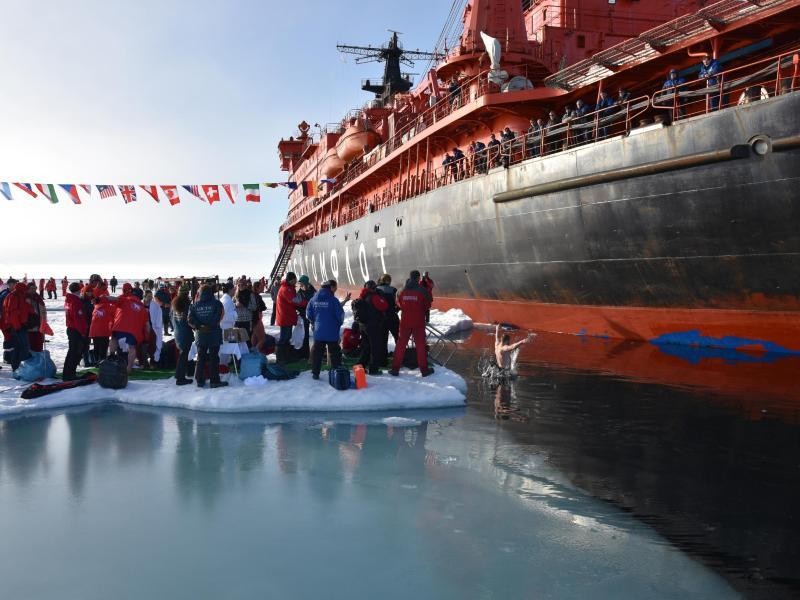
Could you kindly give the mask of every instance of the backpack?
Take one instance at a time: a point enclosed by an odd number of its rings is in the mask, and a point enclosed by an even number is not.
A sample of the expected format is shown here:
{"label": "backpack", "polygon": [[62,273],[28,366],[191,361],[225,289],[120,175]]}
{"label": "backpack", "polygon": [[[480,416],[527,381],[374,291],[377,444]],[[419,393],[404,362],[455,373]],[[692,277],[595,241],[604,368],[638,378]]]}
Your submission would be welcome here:
{"label": "backpack", "polygon": [[329,370],[329,384],[337,390],[346,390],[350,388],[350,371],[344,367],[336,367]]}
{"label": "backpack", "polygon": [[276,363],[266,363],[262,365],[261,373],[267,380],[286,380],[293,379],[299,375],[299,371],[289,370]]}
{"label": "backpack", "polygon": [[112,355],[99,363],[97,382],[101,387],[109,389],[121,389],[126,387],[128,382],[127,361],[121,355]]}
{"label": "backpack", "polygon": [[174,339],[164,342],[160,357],[157,363],[157,368],[165,370],[170,370],[176,368],[178,357],[178,349],[177,344]]}
{"label": "backpack", "polygon": [[351,301],[351,305],[354,321],[365,324],[370,323],[374,310],[370,301],[366,298],[359,297]]}

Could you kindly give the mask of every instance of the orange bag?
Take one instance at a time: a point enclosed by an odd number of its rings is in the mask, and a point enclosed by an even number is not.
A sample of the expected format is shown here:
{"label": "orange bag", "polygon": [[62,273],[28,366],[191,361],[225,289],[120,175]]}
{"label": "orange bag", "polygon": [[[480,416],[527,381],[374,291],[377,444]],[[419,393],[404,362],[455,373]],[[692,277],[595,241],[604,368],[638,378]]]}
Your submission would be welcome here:
{"label": "orange bag", "polygon": [[356,389],[363,389],[367,387],[366,373],[364,368],[361,364],[357,364],[353,366],[353,371],[356,384]]}

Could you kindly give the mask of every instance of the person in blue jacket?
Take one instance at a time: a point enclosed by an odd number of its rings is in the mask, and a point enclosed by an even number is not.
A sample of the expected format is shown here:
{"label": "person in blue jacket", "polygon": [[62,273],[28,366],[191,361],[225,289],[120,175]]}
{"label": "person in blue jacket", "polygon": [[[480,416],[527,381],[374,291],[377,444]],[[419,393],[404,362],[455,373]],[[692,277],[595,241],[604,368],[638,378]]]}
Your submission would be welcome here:
{"label": "person in blue jacket", "polygon": [[214,297],[212,285],[204,284],[200,289],[200,299],[192,305],[189,311],[188,321],[195,333],[195,340],[197,347],[197,359],[195,373],[196,382],[198,387],[205,387],[205,367],[208,362],[211,389],[227,386],[227,382],[220,381],[219,372],[219,351],[222,341],[222,330],[220,324],[224,314],[224,309],[222,303]]}
{"label": "person in blue jacket", "polygon": [[306,309],[306,314],[313,327],[314,335],[314,341],[311,350],[312,375],[314,379],[319,379],[323,353],[327,348],[331,369],[341,365],[340,329],[344,320],[344,312],[341,304],[335,296],[337,285],[336,280],[329,280],[322,284],[320,289],[309,302]]}
{"label": "person in blue jacket", "polygon": [[[707,87],[715,87],[719,82],[717,76],[720,72],[720,65],[718,61],[707,55],[703,57],[700,67],[699,76],[700,79],[705,79]],[[711,110],[716,110],[719,105],[719,92],[708,93]]]}

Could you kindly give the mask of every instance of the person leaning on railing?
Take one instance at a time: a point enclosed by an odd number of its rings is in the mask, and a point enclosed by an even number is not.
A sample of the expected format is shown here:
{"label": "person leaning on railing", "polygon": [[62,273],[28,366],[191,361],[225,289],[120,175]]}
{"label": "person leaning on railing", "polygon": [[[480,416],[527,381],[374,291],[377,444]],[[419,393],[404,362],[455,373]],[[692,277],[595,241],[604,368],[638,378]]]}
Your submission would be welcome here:
{"label": "person leaning on railing", "polygon": [[[707,55],[703,57],[700,65],[699,78],[706,80],[706,85],[708,88],[717,86],[719,81],[717,77],[721,70],[719,62]],[[709,101],[708,105],[711,111],[719,109],[719,94],[715,92],[710,92],[706,95]]]}
{"label": "person leaning on railing", "polygon": [[544,122],[541,118],[530,120],[530,126],[527,131],[526,140],[526,156],[530,156],[534,157],[540,155],[541,144],[541,140],[544,130]]}

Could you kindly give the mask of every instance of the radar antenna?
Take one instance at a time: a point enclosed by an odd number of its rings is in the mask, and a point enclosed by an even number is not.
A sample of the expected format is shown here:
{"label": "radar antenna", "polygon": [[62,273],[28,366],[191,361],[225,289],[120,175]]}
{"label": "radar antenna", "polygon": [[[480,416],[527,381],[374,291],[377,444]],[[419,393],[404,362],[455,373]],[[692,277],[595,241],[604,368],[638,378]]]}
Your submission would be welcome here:
{"label": "radar antenna", "polygon": [[400,63],[409,66],[413,66],[415,60],[428,59],[434,60],[443,58],[442,54],[416,50],[410,51],[403,49],[398,39],[398,31],[389,30],[392,34],[388,44],[378,47],[369,46],[337,45],[337,50],[343,54],[351,54],[356,56],[355,62],[359,64],[373,62],[385,62],[383,79],[380,84],[371,82],[367,80],[363,83],[362,90],[374,93],[376,98],[380,98],[384,105],[395,93],[408,92],[411,88],[412,84],[408,76],[404,77],[400,70]]}

